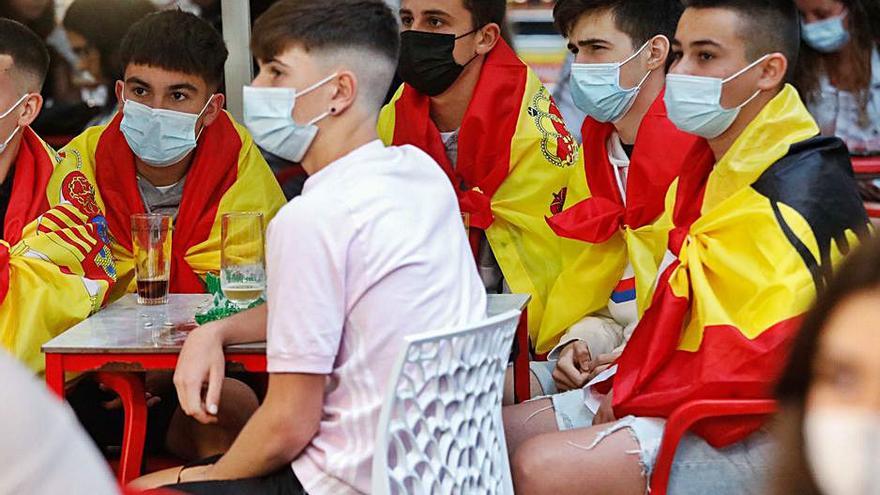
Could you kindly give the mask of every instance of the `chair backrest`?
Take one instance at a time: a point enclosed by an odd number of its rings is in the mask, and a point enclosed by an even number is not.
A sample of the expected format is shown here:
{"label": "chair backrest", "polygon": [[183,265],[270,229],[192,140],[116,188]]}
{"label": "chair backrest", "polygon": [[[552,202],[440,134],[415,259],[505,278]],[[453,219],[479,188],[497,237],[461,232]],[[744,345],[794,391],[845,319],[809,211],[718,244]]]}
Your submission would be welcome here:
{"label": "chair backrest", "polygon": [[501,414],[504,375],[520,311],[509,311],[468,327],[409,336],[392,372],[388,393],[381,412],[373,463],[372,484],[374,494],[478,494],[513,493]]}

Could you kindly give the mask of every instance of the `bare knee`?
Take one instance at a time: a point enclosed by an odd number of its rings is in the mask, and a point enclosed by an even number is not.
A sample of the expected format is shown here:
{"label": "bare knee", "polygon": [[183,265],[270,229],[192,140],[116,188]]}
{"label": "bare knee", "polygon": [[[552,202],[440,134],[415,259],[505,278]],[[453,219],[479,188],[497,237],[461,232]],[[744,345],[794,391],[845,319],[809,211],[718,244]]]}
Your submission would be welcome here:
{"label": "bare knee", "polygon": [[553,451],[545,438],[537,437],[525,441],[515,451],[511,460],[511,471],[516,492],[530,495],[548,493],[548,472],[554,464]]}

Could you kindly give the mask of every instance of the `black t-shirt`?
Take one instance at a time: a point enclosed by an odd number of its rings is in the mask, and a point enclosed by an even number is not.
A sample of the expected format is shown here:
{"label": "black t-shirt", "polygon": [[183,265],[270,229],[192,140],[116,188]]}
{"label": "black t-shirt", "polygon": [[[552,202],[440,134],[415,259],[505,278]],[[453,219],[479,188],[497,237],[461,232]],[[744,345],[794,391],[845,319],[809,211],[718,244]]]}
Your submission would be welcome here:
{"label": "black t-shirt", "polygon": [[627,157],[631,159],[634,148],[634,144],[630,145],[622,143],[621,143],[624,151],[627,156]]}
{"label": "black t-shirt", "polygon": [[0,186],[0,239],[4,239],[5,235],[4,228],[6,215],[11,196],[14,174],[14,170],[10,170],[5,181]]}

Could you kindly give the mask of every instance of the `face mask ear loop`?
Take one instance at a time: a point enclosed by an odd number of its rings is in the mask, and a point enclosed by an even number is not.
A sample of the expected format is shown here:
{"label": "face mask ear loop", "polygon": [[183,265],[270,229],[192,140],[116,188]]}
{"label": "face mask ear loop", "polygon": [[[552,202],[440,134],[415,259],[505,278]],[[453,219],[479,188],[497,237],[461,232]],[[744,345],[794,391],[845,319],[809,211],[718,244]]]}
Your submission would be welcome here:
{"label": "face mask ear loop", "polygon": [[23,102],[30,96],[30,93],[26,93],[18,100],[7,110],[1,115],[0,114],[0,119],[7,117],[10,114]]}
{"label": "face mask ear loop", "polygon": [[315,118],[308,122],[307,126],[311,126],[314,125],[321,120],[322,120],[331,114],[329,111],[327,111]]}
{"label": "face mask ear loop", "polygon": [[[648,40],[636,51],[629,57],[623,61],[618,64],[618,69],[622,68],[626,64],[631,61],[639,55],[649,44],[652,40]],[[648,71],[643,78],[638,84],[635,88],[639,90],[645,82],[653,71],[654,70],[648,70]]]}
{"label": "face mask ear loop", "polygon": [[[744,68],[733,75],[722,81],[722,86],[728,82],[738,77],[747,72],[768,58],[770,54],[768,54],[756,60]],[[746,101],[735,107],[732,109],[741,109],[747,105],[752,101],[763,91],[759,89],[749,98]]]}
{"label": "face mask ear loop", "polygon": [[[197,116],[196,120],[197,122],[199,118],[201,118],[203,114],[213,100],[214,99],[214,95],[212,94],[209,98],[202,110],[201,110]],[[199,131],[195,138],[195,141],[198,142],[202,133],[207,126],[203,125]]]}
{"label": "face mask ear loop", "polygon": [[330,81],[334,78],[338,76],[338,72],[337,72],[319,81],[311,86],[300,92],[296,93],[296,97],[304,96],[306,94],[311,92]]}

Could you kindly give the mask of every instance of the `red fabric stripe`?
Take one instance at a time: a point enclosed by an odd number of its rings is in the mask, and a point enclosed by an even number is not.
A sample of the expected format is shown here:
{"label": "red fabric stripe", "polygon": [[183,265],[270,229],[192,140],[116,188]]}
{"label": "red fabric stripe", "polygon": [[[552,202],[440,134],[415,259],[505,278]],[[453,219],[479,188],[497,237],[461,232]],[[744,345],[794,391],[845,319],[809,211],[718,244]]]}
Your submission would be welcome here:
{"label": "red fabric stripe", "polygon": [[88,252],[95,248],[99,244],[94,238],[90,238],[85,235],[82,230],[77,228],[75,228],[68,230],[71,232],[87,246],[88,246]]}
{"label": "red fabric stripe", "polygon": [[14,166],[14,177],[13,188],[4,223],[4,236],[6,241],[13,245],[19,241],[24,227],[45,212],[49,207],[46,197],[46,189],[54,167],[51,157],[38,137],[29,127],[25,127],[22,131],[21,145]]}
{"label": "red fabric stripe", "polygon": [[[186,179],[183,196],[176,221],[172,245],[172,274],[170,291],[176,293],[200,293],[205,291],[202,281],[185,260],[185,256],[191,247],[207,240],[214,223],[221,198],[238,178],[238,158],[241,148],[241,139],[232,122],[223,112],[212,124],[203,131]],[[119,113],[101,135],[95,152],[97,184],[104,201],[110,231],[120,244],[128,250],[132,248],[130,218],[132,214],[145,212],[137,184],[135,158],[119,128],[121,117]]]}
{"label": "red fabric stripe", "polygon": [[[395,126],[393,144],[398,145],[410,144],[422,149],[438,162],[459,192],[459,200],[462,211],[471,214],[471,226],[486,230],[492,222],[491,198],[506,178],[510,167],[510,147],[523,107],[528,74],[528,69],[505,42],[501,41],[486,57],[478,82],[460,128],[457,164],[454,168],[448,159],[438,130],[430,117],[430,98],[407,85],[395,105]],[[474,191],[477,187],[481,192]]]}
{"label": "red fabric stripe", "polygon": [[3,303],[8,292],[9,286],[9,252],[8,247],[4,244],[0,243],[0,304]]}
{"label": "red fabric stripe", "polygon": [[603,243],[625,226],[637,229],[655,220],[663,213],[666,191],[687,162],[686,157],[694,154],[693,148],[708,149],[708,145],[698,137],[680,131],[669,121],[661,92],[641,122],[628,172],[626,186],[627,200],[624,205],[609,157],[608,141],[615,129],[613,124],[600,122],[588,117],[582,126],[582,135],[586,136],[584,150],[585,173],[591,197],[548,219],[548,224],[560,236],[592,243]]}
{"label": "red fabric stripe", "polygon": [[621,280],[615,288],[614,291],[619,292],[627,291],[635,289],[635,278],[628,278],[630,279]]}
{"label": "red fabric stripe", "polygon": [[69,231],[61,230],[57,230],[53,232],[56,234],[63,240],[72,247],[76,248],[82,255],[83,257],[87,257],[89,252],[78,243],[71,238],[67,233]]}

